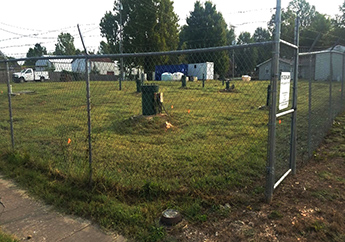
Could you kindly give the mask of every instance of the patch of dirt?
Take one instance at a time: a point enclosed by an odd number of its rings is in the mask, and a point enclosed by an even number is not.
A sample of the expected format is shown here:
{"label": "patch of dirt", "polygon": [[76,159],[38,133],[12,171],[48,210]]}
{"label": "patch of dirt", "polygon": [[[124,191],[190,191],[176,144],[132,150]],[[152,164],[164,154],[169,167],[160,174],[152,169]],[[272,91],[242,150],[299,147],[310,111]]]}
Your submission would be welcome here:
{"label": "patch of dirt", "polygon": [[345,117],[342,121],[337,123],[338,127],[332,129],[325,142],[315,154],[313,159],[304,166],[299,168],[295,176],[291,175],[275,190],[272,203],[268,204],[258,197],[250,206],[231,208],[231,212],[227,218],[220,221],[206,222],[200,225],[193,225],[183,222],[169,232],[168,241],[197,242],[256,241],[345,241],[345,142]]}

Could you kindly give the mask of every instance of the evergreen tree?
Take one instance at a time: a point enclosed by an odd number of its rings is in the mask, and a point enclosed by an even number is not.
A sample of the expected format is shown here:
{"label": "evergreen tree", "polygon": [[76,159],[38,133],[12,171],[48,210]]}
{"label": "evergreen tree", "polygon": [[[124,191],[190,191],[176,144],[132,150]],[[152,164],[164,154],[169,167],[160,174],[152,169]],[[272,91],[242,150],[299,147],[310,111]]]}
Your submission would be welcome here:
{"label": "evergreen tree", "polygon": [[[101,42],[101,51],[105,51],[113,53],[120,53],[120,43],[122,44],[124,52],[131,53],[162,51],[176,50],[179,42],[178,33],[178,18],[173,8],[173,2],[169,0],[115,0],[113,13],[107,12],[101,21],[100,26],[102,36],[106,38],[107,42]],[[154,66],[168,63],[172,59],[168,58],[159,58],[147,57],[145,58],[135,58],[131,59],[127,58],[125,62],[127,69],[132,67],[132,65],[145,67],[143,68],[149,74],[154,70]]]}
{"label": "evergreen tree", "polygon": [[[206,1],[203,6],[199,0],[194,5],[194,11],[192,11],[187,19],[187,25],[183,27],[180,36],[182,42],[181,46],[186,49],[204,48],[211,47],[224,46],[228,44],[228,37],[229,33],[227,29],[227,26],[221,13],[216,10],[216,6],[209,1]],[[223,52],[200,54],[193,54],[188,56],[188,62],[193,63],[214,62],[214,71],[222,77],[225,76],[229,69],[230,63],[228,52]]]}
{"label": "evergreen tree", "polygon": [[[244,47],[246,48],[242,48],[235,51],[235,62],[237,67],[236,70],[236,74],[237,76],[246,75],[253,75],[254,69],[255,71],[255,66],[257,65],[258,53],[257,49],[254,47]],[[243,45],[253,43],[254,41],[249,32],[242,32],[239,36],[237,40],[237,44],[239,45]]]}
{"label": "evergreen tree", "polygon": [[[253,42],[264,42],[272,40],[272,37],[270,32],[269,31],[269,30],[259,27],[255,30],[255,31],[252,38],[253,38]],[[272,56],[271,49],[267,46],[263,46],[261,47],[257,47],[255,48],[257,52],[257,58],[255,66],[271,58]]]}

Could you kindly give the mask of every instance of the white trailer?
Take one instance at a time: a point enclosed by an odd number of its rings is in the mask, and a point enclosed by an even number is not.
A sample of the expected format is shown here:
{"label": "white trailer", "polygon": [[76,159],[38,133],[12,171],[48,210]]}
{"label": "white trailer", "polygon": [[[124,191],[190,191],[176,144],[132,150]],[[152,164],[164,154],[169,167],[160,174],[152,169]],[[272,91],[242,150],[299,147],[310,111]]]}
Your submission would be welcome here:
{"label": "white trailer", "polygon": [[191,76],[196,77],[200,80],[205,78],[205,80],[213,80],[214,78],[214,63],[212,62],[207,62],[205,63],[200,63],[188,64],[188,76],[193,77]]}

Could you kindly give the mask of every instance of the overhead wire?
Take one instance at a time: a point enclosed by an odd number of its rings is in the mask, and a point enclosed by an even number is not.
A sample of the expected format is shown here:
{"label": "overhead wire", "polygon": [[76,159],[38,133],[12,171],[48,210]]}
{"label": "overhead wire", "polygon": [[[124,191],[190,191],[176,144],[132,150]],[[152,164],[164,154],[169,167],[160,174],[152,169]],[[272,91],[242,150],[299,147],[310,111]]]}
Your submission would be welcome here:
{"label": "overhead wire", "polygon": [[[10,27],[17,29],[35,32],[30,34],[21,34],[4,28],[0,28],[0,30],[6,31],[18,36],[5,39],[0,39],[0,42],[19,40],[25,38],[39,39],[42,45],[47,44],[51,44],[53,41],[45,41],[48,40],[58,39],[50,35],[57,32],[72,32],[70,33],[75,39],[79,39],[80,37],[77,32],[75,26],[70,26],[58,29],[46,31],[42,30],[28,28],[15,26],[7,23],[0,22],[0,24],[5,26]],[[236,11],[231,12],[225,14],[242,14],[269,10],[271,11],[275,8],[263,8],[261,9],[252,9]],[[15,45],[11,45],[0,47],[1,49],[5,48],[5,49],[9,48],[26,47],[34,44],[25,43],[27,44]],[[83,34],[86,34],[96,30],[99,28],[99,24],[92,23],[91,25],[96,27],[91,28],[84,31]],[[234,25],[235,27],[258,23],[262,23],[267,21],[256,21],[254,22],[246,22]],[[156,11],[155,6],[146,5],[142,5],[143,9],[147,11]],[[98,35],[85,35],[84,38],[100,38],[100,34]],[[137,23],[137,26],[142,27],[146,27],[145,22]],[[194,30],[206,30],[210,27],[203,27]],[[195,40],[189,42],[197,42],[203,39]],[[164,12],[162,14],[166,16],[170,16]],[[138,3],[140,3],[140,0],[134,0]],[[86,24],[79,26],[88,26]],[[148,44],[142,44],[142,47]],[[209,37],[208,40],[213,41]]]}

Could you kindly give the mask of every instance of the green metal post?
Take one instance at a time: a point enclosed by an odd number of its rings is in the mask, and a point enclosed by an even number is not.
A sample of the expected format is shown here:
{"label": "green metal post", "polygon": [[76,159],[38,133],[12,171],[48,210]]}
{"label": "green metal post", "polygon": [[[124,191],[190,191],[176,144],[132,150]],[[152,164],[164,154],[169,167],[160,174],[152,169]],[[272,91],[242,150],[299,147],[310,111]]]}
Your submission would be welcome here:
{"label": "green metal post", "polygon": [[184,74],[181,79],[182,83],[182,87],[185,88],[186,86],[186,77]]}

